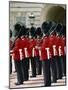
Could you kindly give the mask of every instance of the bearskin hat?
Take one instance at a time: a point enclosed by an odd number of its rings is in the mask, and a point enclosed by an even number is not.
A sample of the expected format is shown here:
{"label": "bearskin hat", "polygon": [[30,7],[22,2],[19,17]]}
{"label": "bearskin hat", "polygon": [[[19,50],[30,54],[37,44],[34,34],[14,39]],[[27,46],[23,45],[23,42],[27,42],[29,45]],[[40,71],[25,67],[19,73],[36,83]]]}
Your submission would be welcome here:
{"label": "bearskin hat", "polygon": [[49,30],[49,34],[51,35],[52,34],[56,34],[55,30],[57,25],[55,22],[52,22],[52,25],[50,29]]}
{"label": "bearskin hat", "polygon": [[63,27],[63,25],[59,23],[58,22],[56,29],[55,28],[56,32],[57,34],[58,32],[58,35]]}
{"label": "bearskin hat", "polygon": [[52,25],[52,22],[50,21],[45,21],[47,22],[43,22],[42,26],[42,30],[45,34],[48,33]]}
{"label": "bearskin hat", "polygon": [[30,31],[30,35],[33,37],[35,37],[35,31],[36,31],[35,27],[31,27]]}
{"label": "bearskin hat", "polygon": [[36,35],[40,35],[41,33],[41,28],[39,26],[36,30]]}
{"label": "bearskin hat", "polygon": [[23,25],[22,25],[18,35],[19,37],[23,35],[25,36],[26,34],[26,27]]}
{"label": "bearskin hat", "polygon": [[64,24],[60,32],[60,35],[65,35],[66,37],[66,26]]}
{"label": "bearskin hat", "polygon": [[18,33],[20,31],[21,27],[22,26],[18,23],[17,22],[14,26],[14,31],[15,29]]}
{"label": "bearskin hat", "polygon": [[37,35],[41,37],[42,37],[43,34],[40,27],[37,28],[35,34],[36,32],[36,37]]}

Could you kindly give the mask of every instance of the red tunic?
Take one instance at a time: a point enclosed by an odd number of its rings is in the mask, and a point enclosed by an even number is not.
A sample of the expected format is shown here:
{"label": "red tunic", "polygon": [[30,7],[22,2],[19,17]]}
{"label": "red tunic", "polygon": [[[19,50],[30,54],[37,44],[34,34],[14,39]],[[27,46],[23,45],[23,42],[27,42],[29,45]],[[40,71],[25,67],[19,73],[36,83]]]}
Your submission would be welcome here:
{"label": "red tunic", "polygon": [[22,50],[24,55],[24,58],[28,58],[29,56],[28,49],[29,51],[29,39],[25,37],[26,38],[22,38],[21,45]]}
{"label": "red tunic", "polygon": [[64,48],[65,44],[63,38],[62,37],[58,37],[58,43],[57,41],[58,45],[59,56],[65,55],[64,54]]}
{"label": "red tunic", "polygon": [[49,37],[45,36],[43,39],[43,44],[42,42],[41,49],[40,60],[46,60],[51,58],[52,57],[51,54],[50,50],[49,46],[50,48],[49,41]]}
{"label": "red tunic", "polygon": [[18,38],[15,43],[15,46],[13,50],[14,50],[14,60],[22,60],[26,57],[28,56],[26,55],[27,49],[27,45],[28,47],[27,39],[23,37],[19,38]]}
{"label": "red tunic", "polygon": [[14,60],[15,60],[19,61],[20,59],[20,54],[19,49],[21,49],[21,39],[19,38],[15,41],[15,45],[13,49],[14,55]]}
{"label": "red tunic", "polygon": [[36,43],[36,39],[29,39],[29,47],[28,54],[29,52],[29,57],[34,57],[35,55],[35,49]]}
{"label": "red tunic", "polygon": [[41,48],[42,43],[42,39],[36,39],[36,43],[35,52],[35,56],[39,56],[39,48]]}
{"label": "red tunic", "polygon": [[50,37],[49,35],[49,41],[50,49],[52,56],[58,56],[58,52],[57,41],[57,37],[55,35],[51,35]]}
{"label": "red tunic", "polygon": [[64,55],[66,55],[66,38],[64,37],[62,37],[64,45]]}

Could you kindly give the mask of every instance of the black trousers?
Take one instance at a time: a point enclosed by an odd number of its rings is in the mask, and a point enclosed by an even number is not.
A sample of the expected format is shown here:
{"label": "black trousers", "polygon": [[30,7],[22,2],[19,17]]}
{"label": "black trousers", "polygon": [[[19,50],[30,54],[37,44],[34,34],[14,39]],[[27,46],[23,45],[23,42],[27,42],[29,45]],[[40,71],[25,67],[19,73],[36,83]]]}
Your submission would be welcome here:
{"label": "black trousers", "polygon": [[62,72],[62,59],[58,56],[56,56],[56,60],[57,68],[57,79],[62,79],[62,75],[63,77]]}
{"label": "black trousers", "polygon": [[20,61],[15,60],[15,64],[17,73],[17,79],[18,83],[22,83],[23,81],[23,72],[22,61],[18,60]]}
{"label": "black trousers", "polygon": [[26,58],[27,62],[27,67],[29,71],[30,65],[29,58]]}
{"label": "black trousers", "polygon": [[30,59],[26,58],[23,60],[22,61],[23,73],[23,77],[24,81],[27,81],[29,78],[29,60]]}
{"label": "black trousers", "polygon": [[31,57],[31,65],[32,73],[32,77],[36,77],[36,61],[35,57]]}
{"label": "black trousers", "polygon": [[39,57],[35,57],[36,61],[36,73],[37,75],[41,75],[42,73],[42,62],[41,62]]}
{"label": "black trousers", "polygon": [[50,59],[48,60],[42,61],[43,72],[44,80],[44,85],[47,86],[51,86],[51,78],[50,65]]}
{"label": "black trousers", "polygon": [[57,70],[56,61],[56,57],[54,57],[56,56],[52,57],[51,62],[50,60],[51,65],[52,77],[53,80],[51,81],[54,83],[56,83],[57,77]]}
{"label": "black trousers", "polygon": [[63,58],[64,70],[64,76],[66,76],[66,55],[64,55]]}
{"label": "black trousers", "polygon": [[66,56],[61,56],[59,57],[61,62],[61,63],[62,75],[65,76],[66,76]]}
{"label": "black trousers", "polygon": [[10,62],[9,60],[10,64],[10,75],[12,72],[12,57],[10,55]]}

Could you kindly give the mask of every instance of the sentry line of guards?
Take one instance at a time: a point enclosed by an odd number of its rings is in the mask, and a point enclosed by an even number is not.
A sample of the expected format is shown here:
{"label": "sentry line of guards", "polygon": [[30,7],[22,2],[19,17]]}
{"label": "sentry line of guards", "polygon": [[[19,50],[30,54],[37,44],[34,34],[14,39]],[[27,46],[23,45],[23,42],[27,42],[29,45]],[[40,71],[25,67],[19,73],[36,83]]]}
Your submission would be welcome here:
{"label": "sentry line of guards", "polygon": [[46,21],[48,22],[43,22],[42,26],[37,28],[36,28],[32,26],[30,29],[25,27],[25,26],[18,23],[15,24],[14,28],[15,34],[15,38],[14,42],[11,41],[12,33],[10,30],[10,75],[12,71],[12,61],[11,59],[13,55],[14,58],[15,66],[17,74],[17,83],[14,84],[19,85],[24,84],[24,81],[30,80],[29,79],[29,69],[30,63],[31,61],[32,76],[30,77],[36,77],[37,75],[41,75],[42,73],[42,69],[43,71],[44,82],[44,86],[51,86],[51,82],[56,83],[58,79],[62,79],[63,76],[66,76],[66,26],[62,24],[53,22],[54,21]]}

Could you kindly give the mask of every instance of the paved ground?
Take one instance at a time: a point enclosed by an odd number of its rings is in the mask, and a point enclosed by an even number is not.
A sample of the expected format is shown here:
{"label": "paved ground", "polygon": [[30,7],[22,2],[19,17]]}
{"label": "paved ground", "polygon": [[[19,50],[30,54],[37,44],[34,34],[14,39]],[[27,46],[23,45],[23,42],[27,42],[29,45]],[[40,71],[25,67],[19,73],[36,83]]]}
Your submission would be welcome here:
{"label": "paved ground", "polygon": [[[29,80],[27,81],[23,81],[25,82],[21,85],[17,86],[16,87],[15,82],[17,82],[17,76],[15,72],[14,74],[15,69],[14,66],[15,68],[14,64],[14,60],[12,60],[13,65],[12,66],[13,73],[10,75],[10,88],[25,88],[38,87],[43,87],[44,85],[43,75],[37,75],[37,77],[35,78],[31,78],[29,77]],[[51,86],[56,86],[65,85],[66,84],[65,80],[66,81],[64,77],[63,79],[59,80],[57,80],[57,83],[52,83]],[[31,63],[30,66],[29,73],[30,71],[29,75],[30,77],[31,75]]]}
{"label": "paved ground", "polygon": [[[16,77],[16,73],[12,73],[12,75],[10,75],[10,88],[25,88],[38,87],[43,87],[44,86],[43,75],[37,75],[37,77],[35,78],[29,78],[29,80],[27,81],[23,81],[25,82],[21,85],[17,86],[16,87],[14,83],[17,81]],[[57,83],[52,83],[51,86],[56,86],[65,85],[65,76],[63,79],[59,80],[57,80]]]}

